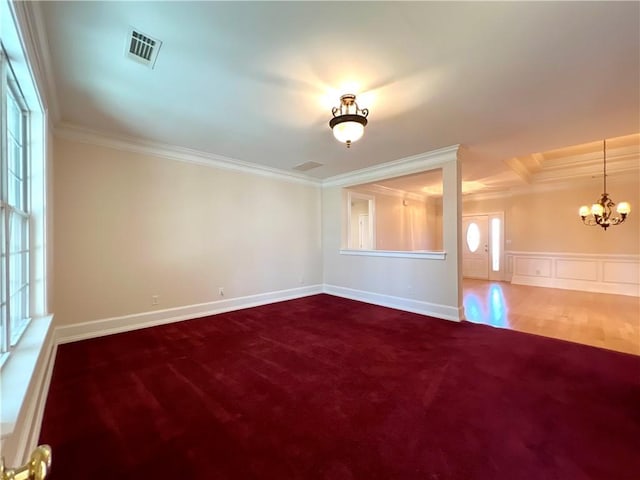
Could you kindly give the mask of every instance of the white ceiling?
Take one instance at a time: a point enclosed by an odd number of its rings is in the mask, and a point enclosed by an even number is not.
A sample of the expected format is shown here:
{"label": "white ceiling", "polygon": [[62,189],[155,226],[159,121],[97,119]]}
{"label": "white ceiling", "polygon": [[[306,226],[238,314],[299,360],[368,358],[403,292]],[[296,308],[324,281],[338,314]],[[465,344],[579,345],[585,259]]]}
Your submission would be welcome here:
{"label": "white ceiling", "polygon": [[[325,165],[304,173],[313,177],[324,178],[456,144],[465,145],[463,180],[501,187],[534,178],[537,172],[525,158],[531,154],[640,132],[640,2],[211,2],[43,2],[39,5],[46,31],[58,105],[58,126],[70,124],[102,132],[184,147],[288,171],[301,162],[316,161]],[[371,110],[364,137],[350,149],[334,140],[327,123],[341,93],[357,93],[359,105]],[[125,58],[126,37],[131,26],[164,42],[153,70]]]}
{"label": "white ceiling", "polygon": [[[565,188],[568,182],[574,184],[579,180],[583,183],[592,183],[593,178],[599,183],[603,181],[604,155],[604,146],[602,141],[598,141],[565,148],[508,159],[505,163],[503,172],[484,177],[477,180],[462,180],[462,195],[485,194],[510,194],[516,191],[531,190],[531,188],[546,189]],[[427,197],[441,197],[443,189],[441,168],[424,172],[358,185],[358,189],[406,198],[423,199]],[[640,181],[640,133],[607,140],[606,157],[606,167],[607,177],[625,177],[630,181]]]}

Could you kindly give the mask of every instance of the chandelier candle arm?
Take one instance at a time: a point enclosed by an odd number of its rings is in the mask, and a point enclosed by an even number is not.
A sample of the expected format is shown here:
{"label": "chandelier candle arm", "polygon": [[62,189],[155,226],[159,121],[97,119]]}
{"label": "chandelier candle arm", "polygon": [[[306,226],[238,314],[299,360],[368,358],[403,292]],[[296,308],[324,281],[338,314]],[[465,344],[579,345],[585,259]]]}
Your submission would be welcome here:
{"label": "chandelier candle arm", "polygon": [[[585,225],[592,226],[600,226],[605,230],[612,225],[618,225],[624,222],[631,210],[629,202],[620,202],[617,206],[610,198],[606,190],[606,139],[603,142],[603,192],[598,202],[593,204],[590,209],[588,206],[581,206],[579,210],[579,215]],[[616,211],[618,215],[614,215],[614,206]]]}

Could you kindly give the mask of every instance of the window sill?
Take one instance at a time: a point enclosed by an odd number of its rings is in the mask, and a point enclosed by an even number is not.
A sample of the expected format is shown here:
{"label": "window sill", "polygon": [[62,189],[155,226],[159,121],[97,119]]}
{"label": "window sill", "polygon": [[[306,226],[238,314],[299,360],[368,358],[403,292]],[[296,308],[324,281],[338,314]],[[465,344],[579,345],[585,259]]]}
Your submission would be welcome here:
{"label": "window sill", "polygon": [[33,379],[44,374],[48,358],[47,347],[52,348],[51,327],[53,316],[49,315],[43,317],[33,318],[17,345],[12,350],[0,373],[0,395],[2,402],[0,413],[0,427],[1,437],[3,442],[14,433],[21,411],[26,405],[28,391]]}
{"label": "window sill", "polygon": [[342,249],[338,252],[342,255],[369,256],[374,257],[387,257],[400,258],[421,259],[442,260],[446,259],[446,252],[442,251],[401,251],[379,250],[368,250],[346,249]]}

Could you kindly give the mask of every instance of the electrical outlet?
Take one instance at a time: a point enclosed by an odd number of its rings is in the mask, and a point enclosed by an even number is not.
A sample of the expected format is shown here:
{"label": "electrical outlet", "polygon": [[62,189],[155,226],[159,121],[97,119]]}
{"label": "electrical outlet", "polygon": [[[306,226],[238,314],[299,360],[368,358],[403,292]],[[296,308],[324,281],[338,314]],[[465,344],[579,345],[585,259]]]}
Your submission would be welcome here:
{"label": "electrical outlet", "polygon": [[160,304],[159,303],[159,295],[152,295],[151,300],[151,304],[152,306]]}
{"label": "electrical outlet", "polygon": [[219,292],[219,296],[224,296],[224,289],[223,287],[219,287],[218,292]]}

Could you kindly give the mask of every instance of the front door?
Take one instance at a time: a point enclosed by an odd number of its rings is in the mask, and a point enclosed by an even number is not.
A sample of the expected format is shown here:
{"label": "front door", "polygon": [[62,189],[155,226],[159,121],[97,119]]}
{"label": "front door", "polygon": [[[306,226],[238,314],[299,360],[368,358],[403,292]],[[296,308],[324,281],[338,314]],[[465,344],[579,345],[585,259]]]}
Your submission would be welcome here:
{"label": "front door", "polygon": [[463,216],[462,222],[464,239],[463,244],[463,276],[469,278],[484,279],[489,280],[489,259],[488,226],[489,224],[487,215],[476,215],[474,216]]}

